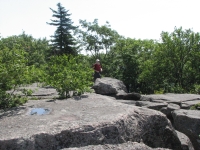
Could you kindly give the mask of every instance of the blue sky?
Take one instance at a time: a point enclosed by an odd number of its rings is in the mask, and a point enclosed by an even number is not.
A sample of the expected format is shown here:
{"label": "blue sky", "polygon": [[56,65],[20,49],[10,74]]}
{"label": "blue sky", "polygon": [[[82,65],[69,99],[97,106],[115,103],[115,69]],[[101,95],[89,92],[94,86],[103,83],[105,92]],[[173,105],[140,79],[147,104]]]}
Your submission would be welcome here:
{"label": "blue sky", "polygon": [[52,26],[46,24],[46,22],[50,22],[50,19],[52,19],[52,12],[49,8],[57,10],[57,3],[59,2],[72,14],[71,18],[74,23],[74,25],[78,25],[79,19],[86,20],[91,23],[96,17],[98,19],[100,25],[104,24],[107,20],[110,24],[112,29],[116,30],[120,35],[127,37],[139,39],[154,39],[159,40],[161,31],[173,32],[175,26],[178,27],[182,26],[184,30],[185,29],[191,29],[195,32],[200,32],[200,10],[199,8],[200,4],[200,0],[59,0],[61,1],[55,0],[0,0],[0,36],[5,37],[13,35],[18,35],[25,31],[25,33],[31,35],[35,38],[41,38],[46,37],[48,40],[52,34],[53,35],[56,28]]}

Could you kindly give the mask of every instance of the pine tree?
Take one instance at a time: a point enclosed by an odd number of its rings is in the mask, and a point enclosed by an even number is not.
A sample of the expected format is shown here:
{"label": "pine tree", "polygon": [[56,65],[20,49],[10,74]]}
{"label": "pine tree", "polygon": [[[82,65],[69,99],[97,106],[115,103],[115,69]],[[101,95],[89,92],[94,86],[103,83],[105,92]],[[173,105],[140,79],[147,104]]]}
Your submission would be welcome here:
{"label": "pine tree", "polygon": [[55,26],[57,26],[57,28],[53,36],[51,36],[52,40],[51,39],[52,44],[53,52],[54,55],[58,55],[69,54],[76,55],[77,53],[76,43],[75,40],[72,35],[71,31],[75,30],[78,27],[74,26],[73,27],[73,23],[70,18],[71,14],[68,13],[68,9],[67,11],[59,2],[57,5],[58,6],[58,10],[56,11],[51,8],[49,9],[51,9],[53,13],[52,17],[58,18],[55,20],[51,19],[51,23],[46,22],[48,23],[47,24]]}

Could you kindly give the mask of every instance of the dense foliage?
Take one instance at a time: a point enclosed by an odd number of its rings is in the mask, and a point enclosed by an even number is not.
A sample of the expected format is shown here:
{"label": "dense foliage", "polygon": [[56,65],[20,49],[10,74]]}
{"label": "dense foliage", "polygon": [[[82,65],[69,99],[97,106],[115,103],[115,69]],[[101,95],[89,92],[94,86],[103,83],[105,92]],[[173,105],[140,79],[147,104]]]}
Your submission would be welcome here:
{"label": "dense foliage", "polygon": [[87,65],[87,61],[84,56],[80,56],[76,57],[63,55],[64,56],[53,56],[48,63],[48,65],[46,83],[56,88],[57,92],[58,91],[61,98],[65,98],[70,97],[69,91],[77,91],[79,95],[80,94],[81,94],[88,90],[88,89],[92,84],[92,72],[93,70]]}
{"label": "dense foliage", "polygon": [[116,43],[116,40],[121,37],[116,31],[111,29],[109,22],[106,22],[106,24],[101,26],[98,23],[98,19],[96,19],[92,22],[88,22],[85,20],[79,20],[80,26],[80,28],[76,29],[75,32],[77,38],[79,43],[79,47],[80,49],[90,53],[93,57],[98,58],[99,58],[102,56],[100,55],[102,52],[106,54],[110,49],[111,46]]}
{"label": "dense foliage", "polygon": [[[12,92],[10,93],[6,93],[7,90],[14,89],[19,85],[24,84],[29,82],[29,75],[30,75],[28,71],[27,61],[25,55],[26,57],[26,52],[23,50],[19,49],[19,45],[17,44],[14,46],[9,44],[2,39],[0,43],[0,108],[3,107],[10,107],[15,106],[16,101],[16,96],[14,96]],[[14,38],[15,40],[15,37],[13,37],[9,38],[12,40]],[[21,103],[20,100],[19,103]]]}
{"label": "dense foliage", "polygon": [[[92,85],[92,73],[93,75],[92,65],[95,61],[95,59],[100,58],[103,69],[102,75],[119,79],[123,81],[130,92],[138,92],[143,94],[162,93],[172,92],[175,93],[193,93],[200,94],[200,33],[194,33],[191,29],[183,30],[182,27],[178,28],[175,27],[173,33],[161,32],[161,41],[125,38],[119,35],[116,31],[111,29],[109,22],[104,25],[99,25],[97,19],[92,23],[85,20],[80,20],[80,28],[74,27],[69,17],[68,11],[58,3],[58,11],[53,11],[53,17],[59,18],[48,24],[59,26],[56,30],[51,42],[45,39],[34,39],[31,35],[27,35],[23,32],[22,34],[0,39],[0,108],[6,108],[16,106],[24,103],[27,99],[18,95],[14,95],[15,88],[25,84],[30,84],[36,82],[41,82],[52,86],[57,89],[61,98],[69,97],[69,91],[76,91],[80,94],[90,89]],[[81,50],[89,51],[91,55],[85,56],[77,53]],[[77,48],[74,41],[77,41],[79,46]],[[76,33],[73,38],[72,32]],[[26,91],[24,93],[30,93]]]}
{"label": "dense foliage", "polygon": [[200,47],[199,43],[200,39],[199,33],[195,33],[190,29],[185,31],[181,28],[175,28],[173,33],[161,32],[161,41],[146,40],[126,39],[119,40],[115,46],[111,50],[108,57],[109,63],[106,69],[108,69],[106,76],[112,76],[120,79],[124,81],[131,91],[135,91],[143,93],[156,93],[171,92],[180,93],[187,92],[194,93],[194,92],[198,93],[200,81],[199,71],[200,71],[199,63],[200,53]]}

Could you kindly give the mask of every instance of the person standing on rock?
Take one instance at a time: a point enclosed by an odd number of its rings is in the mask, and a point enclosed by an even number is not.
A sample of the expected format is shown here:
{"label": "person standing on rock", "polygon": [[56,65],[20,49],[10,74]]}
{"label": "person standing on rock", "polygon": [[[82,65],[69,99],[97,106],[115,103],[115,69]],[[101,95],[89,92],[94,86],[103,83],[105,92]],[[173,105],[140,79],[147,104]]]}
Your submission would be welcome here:
{"label": "person standing on rock", "polygon": [[93,74],[94,78],[94,82],[95,82],[97,78],[101,78],[101,74],[100,74],[102,71],[102,67],[100,63],[100,61],[101,60],[97,59],[95,64],[93,66],[94,72],[94,76]]}

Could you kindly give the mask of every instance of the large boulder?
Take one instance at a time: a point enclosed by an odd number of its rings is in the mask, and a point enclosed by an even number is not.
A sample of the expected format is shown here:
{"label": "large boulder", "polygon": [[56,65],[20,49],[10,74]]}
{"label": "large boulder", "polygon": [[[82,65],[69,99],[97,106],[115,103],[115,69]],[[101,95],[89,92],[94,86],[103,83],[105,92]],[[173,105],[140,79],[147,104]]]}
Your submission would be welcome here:
{"label": "large boulder", "polygon": [[199,138],[200,132],[200,111],[196,110],[187,110],[179,109],[181,110],[176,110],[172,112],[172,114],[174,122],[174,127],[179,131],[183,133],[189,137],[195,149],[195,150],[199,150],[200,146],[200,136]]}
{"label": "large boulder", "polygon": [[103,77],[105,78],[97,78],[92,88],[94,89],[97,94],[108,95],[115,95],[119,92],[124,91],[122,92],[127,92],[127,89],[123,82],[117,79],[112,78],[108,77]]}
{"label": "large boulder", "polygon": [[[90,145],[118,144],[130,141],[135,142],[142,142],[146,145],[152,148],[156,148],[161,147],[176,150],[181,150],[181,143],[173,127],[165,115],[158,111],[140,107],[124,104],[110,97],[97,94],[87,94],[89,96],[78,101],[73,99],[51,101],[49,100],[38,100],[30,101],[23,106],[17,108],[9,111],[0,113],[1,120],[0,121],[0,149],[5,150],[10,149],[21,150],[25,150],[29,149],[34,150],[48,150],[68,148],[89,146]],[[44,108],[51,111],[47,114],[39,115],[39,113],[30,113],[35,108]]]}

